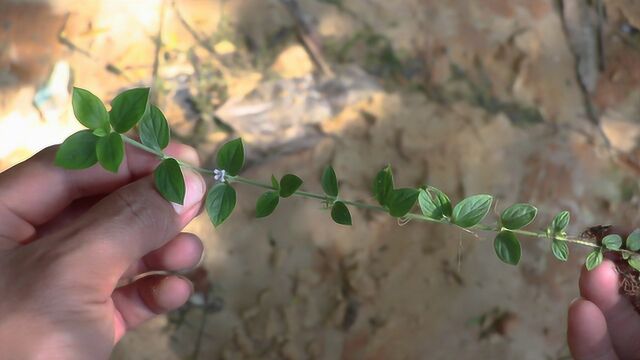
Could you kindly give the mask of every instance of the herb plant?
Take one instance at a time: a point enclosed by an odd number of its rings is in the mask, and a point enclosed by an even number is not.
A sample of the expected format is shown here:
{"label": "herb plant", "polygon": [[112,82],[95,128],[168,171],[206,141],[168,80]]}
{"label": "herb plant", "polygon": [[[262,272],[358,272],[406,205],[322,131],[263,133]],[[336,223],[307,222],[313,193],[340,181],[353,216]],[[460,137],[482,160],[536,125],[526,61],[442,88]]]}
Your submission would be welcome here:
{"label": "herb plant", "polygon": [[[391,166],[381,169],[373,179],[373,195],[379,204],[367,204],[341,198],[338,178],[332,166],[326,167],[321,177],[322,193],[314,193],[301,190],[304,181],[294,174],[286,174],[279,179],[272,175],[270,182],[260,182],[240,176],[245,157],[244,145],[240,138],[227,142],[217,151],[216,169],[199,168],[169,156],[162,151],[169,143],[170,131],[167,121],[160,109],[149,103],[149,88],[136,88],[124,91],[114,98],[109,112],[100,100],[86,89],[74,88],[72,98],[73,111],[79,122],[87,128],[70,136],[61,144],[55,159],[56,165],[68,169],[84,169],[99,164],[108,171],[117,172],[123,159],[126,143],[155,155],[161,160],[154,172],[155,185],[160,194],[170,202],[182,204],[185,196],[185,185],[181,168],[188,168],[213,177],[216,183],[208,192],[205,203],[209,217],[214,226],[220,226],[232,213],[236,204],[236,186],[243,185],[258,187],[266,190],[256,201],[256,217],[266,217],[273,213],[282,199],[295,196],[321,201],[330,211],[331,218],[339,225],[352,226],[351,207],[387,213],[404,221],[417,220],[454,226],[469,232],[476,230],[496,233],[493,243],[497,257],[506,264],[517,265],[521,258],[521,247],[518,236],[534,237],[547,240],[553,255],[560,261],[567,261],[571,244],[593,248],[586,258],[586,268],[591,271],[602,262],[604,253],[615,253],[633,269],[640,271],[640,231],[636,230],[624,239],[618,234],[609,234],[600,241],[594,236],[572,236],[565,233],[571,217],[568,211],[559,212],[545,229],[537,231],[524,230],[537,217],[537,207],[522,203],[512,205],[502,211],[497,220],[491,223],[483,222],[492,208],[493,196],[484,194],[473,195],[454,204],[446,194],[437,188],[427,185],[416,188],[396,188]],[[137,125],[140,142],[125,135]],[[414,212],[417,203],[420,212]]]}

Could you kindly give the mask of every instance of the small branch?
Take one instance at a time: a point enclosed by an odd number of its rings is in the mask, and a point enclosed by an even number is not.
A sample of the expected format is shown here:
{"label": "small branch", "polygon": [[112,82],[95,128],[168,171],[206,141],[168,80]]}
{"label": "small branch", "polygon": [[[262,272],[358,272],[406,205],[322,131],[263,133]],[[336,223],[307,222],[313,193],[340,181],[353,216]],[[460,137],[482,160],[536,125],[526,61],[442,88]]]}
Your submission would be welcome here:
{"label": "small branch", "polygon": [[[166,3],[167,0],[162,0],[162,3],[160,4],[159,23],[157,32],[156,36],[154,40],[155,45],[154,56],[154,61],[152,67],[152,83],[155,88],[159,67],[160,58],[160,54],[162,47],[163,43],[162,38],[163,27],[165,15]],[[157,92],[151,92],[151,102],[156,103],[157,101]]]}
{"label": "small branch", "polygon": [[[166,155],[162,152],[158,150],[149,147],[135,140],[130,138],[125,135],[121,135],[124,142],[133,146],[137,148],[152,154],[155,155],[162,160],[172,157]],[[191,169],[198,172],[210,175],[215,173],[211,170],[195,166],[178,159],[174,159],[182,166]]]}
{"label": "small branch", "polygon": [[216,68],[227,78],[231,75],[230,74],[226,67],[222,62],[215,50],[214,47],[195,30],[182,15],[175,1],[173,1],[172,6],[178,19],[182,25],[190,34],[197,43],[211,54],[211,61]]}
{"label": "small branch", "polygon": [[58,42],[70,49],[71,51],[76,52],[96,62],[101,63],[106,71],[115,75],[121,77],[129,82],[133,81],[125,73],[122,69],[111,63],[105,63],[96,58],[88,51],[79,47],[68,38],[66,34],[66,27],[71,13],[66,13],[64,17],[63,23],[59,31],[57,36]]}
{"label": "small branch", "polygon": [[[490,225],[481,223],[465,228],[459,226],[446,217],[442,219],[434,219],[418,213],[409,213],[402,217],[408,221],[415,220],[455,226],[478,237],[472,230],[486,231],[499,233],[505,231],[524,236],[530,237],[547,239],[551,241],[556,240],[570,243],[597,249],[605,249],[599,244],[584,240],[578,237],[561,234],[549,236],[546,231],[533,231],[518,229],[507,229],[498,224]],[[332,203],[339,201],[351,206],[362,209],[389,213],[389,210],[384,207],[355,201],[347,200],[327,195],[298,190],[293,193],[292,196],[318,200],[328,203]],[[225,181],[229,183],[237,183],[274,191],[279,190],[269,184],[238,176],[225,175]],[[124,135],[121,135],[125,142],[137,148],[155,155],[162,159],[172,158],[157,150],[153,149],[139,142]],[[213,175],[214,171],[189,164],[177,159],[175,159],[181,166],[208,175]],[[637,253],[624,249],[606,249],[607,251],[616,252],[621,254],[632,255]]]}
{"label": "small branch", "polygon": [[313,61],[323,74],[328,77],[334,77],[335,75],[331,68],[324,58],[320,45],[319,46],[314,32],[304,17],[297,0],[280,0],[280,1],[294,20],[298,36],[307,52]]}
{"label": "small branch", "polygon": [[602,139],[608,151],[614,154],[616,153],[608,137],[604,131],[601,124],[599,111],[591,98],[592,91],[596,85],[593,79],[589,78],[590,72],[599,72],[602,55],[600,52],[602,48],[600,33],[595,32],[600,30],[597,23],[595,28],[590,24],[584,23],[590,21],[587,7],[589,6],[581,0],[563,0],[558,8],[568,46],[574,58],[574,72],[587,118],[594,127]]}

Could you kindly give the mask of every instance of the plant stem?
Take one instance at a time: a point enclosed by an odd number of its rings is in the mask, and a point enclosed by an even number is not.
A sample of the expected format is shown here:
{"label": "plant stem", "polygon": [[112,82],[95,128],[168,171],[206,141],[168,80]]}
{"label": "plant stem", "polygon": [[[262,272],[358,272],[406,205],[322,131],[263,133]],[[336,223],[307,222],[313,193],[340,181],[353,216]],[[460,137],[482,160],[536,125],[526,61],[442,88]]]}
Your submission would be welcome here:
{"label": "plant stem", "polygon": [[155,155],[159,157],[160,159],[164,159],[168,157],[165,154],[158,150],[156,150],[145,145],[135,140],[130,138],[123,134],[121,134],[121,136],[124,142],[129,144],[137,148]]}
{"label": "plant stem", "polygon": [[[530,237],[541,238],[566,242],[589,247],[596,249],[604,247],[599,244],[581,239],[577,237],[565,235],[555,235],[551,237],[544,231],[539,232],[517,229],[507,229],[502,227],[498,224],[494,225],[478,224],[467,228],[462,228],[462,230],[473,233],[472,230],[495,232],[507,231],[516,234]],[[373,205],[355,201],[347,200],[327,195],[297,190],[291,196],[320,200],[326,203],[330,204],[336,201],[340,201],[348,205],[362,209],[378,211],[388,213],[387,209],[381,206]],[[225,180],[229,183],[238,183],[265,189],[274,191],[278,191],[278,189],[269,184],[238,176],[225,175]],[[172,158],[161,151],[154,149],[124,135],[122,135],[123,141],[137,148],[155,155],[162,160]],[[408,213],[403,218],[409,220],[414,220],[458,226],[446,218],[440,219],[435,219],[416,213]],[[214,171],[192,165],[177,159],[175,159],[181,166],[205,174],[210,175],[214,174]],[[607,249],[607,251],[613,251],[630,255],[635,253],[625,249]]]}
{"label": "plant stem", "polygon": [[[165,154],[161,151],[147,146],[139,142],[124,135],[121,136],[124,142],[144,151],[148,152],[156,156],[162,160],[164,160],[172,157]],[[211,170],[195,166],[178,159],[173,158],[182,166],[191,169],[198,172],[211,175],[214,172]]]}
{"label": "plant stem", "polygon": [[[319,194],[303,191],[297,191],[292,194],[295,196],[320,200],[327,202],[341,201],[346,204],[356,207],[360,208],[373,210],[387,212],[387,210],[382,207],[358,202],[346,200],[339,199],[326,195]],[[272,185],[256,181],[238,176],[226,176],[227,181],[232,183],[235,182],[271,190],[278,191]]]}

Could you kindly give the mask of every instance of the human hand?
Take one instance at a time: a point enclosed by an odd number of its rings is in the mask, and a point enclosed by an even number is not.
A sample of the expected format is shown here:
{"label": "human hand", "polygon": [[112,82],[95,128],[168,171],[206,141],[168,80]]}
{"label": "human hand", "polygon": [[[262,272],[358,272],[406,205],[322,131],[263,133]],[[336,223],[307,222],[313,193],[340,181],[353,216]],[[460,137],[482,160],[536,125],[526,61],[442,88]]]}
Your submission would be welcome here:
{"label": "human hand", "polygon": [[[3,359],[93,359],[108,358],[116,342],[129,330],[158,314],[181,306],[190,296],[192,289],[189,280],[173,275],[149,275],[122,287],[117,285],[144,272],[160,270],[172,271],[186,269],[198,265],[204,246],[195,235],[180,232],[182,228],[198,214],[206,187],[200,175],[184,170],[187,192],[183,206],[168,203],[155,189],[151,173],[159,160],[134,148],[126,148],[127,159],[122,163],[118,174],[108,173],[97,166],[81,171],[64,170],[53,165],[56,147],[44,150],[32,158],[0,174],[0,347]],[[183,145],[171,144],[165,152],[194,164],[199,162],[195,151]]]}
{"label": "human hand", "polygon": [[612,260],[605,259],[601,265],[591,271],[583,269],[580,279],[579,285],[581,297],[573,301],[569,308],[568,319],[568,342],[573,357],[578,360],[591,360],[640,359],[640,342],[637,337],[640,332],[640,316],[628,298],[619,292],[619,275]]}

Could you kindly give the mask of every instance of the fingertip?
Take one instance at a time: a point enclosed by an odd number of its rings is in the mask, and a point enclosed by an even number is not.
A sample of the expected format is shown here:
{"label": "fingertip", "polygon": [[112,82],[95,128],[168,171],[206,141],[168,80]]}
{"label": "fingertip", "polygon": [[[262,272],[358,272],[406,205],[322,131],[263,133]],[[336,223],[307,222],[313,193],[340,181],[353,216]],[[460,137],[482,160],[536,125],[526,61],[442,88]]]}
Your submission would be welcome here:
{"label": "fingertip", "polygon": [[582,297],[596,304],[604,311],[614,306],[618,301],[620,296],[618,291],[619,285],[619,277],[614,264],[611,260],[606,259],[597,267],[590,271],[583,267],[579,282],[580,293]]}
{"label": "fingertip", "polygon": [[150,286],[142,286],[139,288],[140,294],[145,302],[154,313],[159,314],[167,312],[178,308],[187,302],[193,291],[193,284],[187,279],[180,276],[165,276],[157,280],[152,278]]}
{"label": "fingertip", "polygon": [[583,298],[575,299],[570,305],[568,312],[568,318],[567,339],[571,352],[575,359],[579,360],[596,359],[617,359],[607,328],[607,324],[604,316],[601,310],[592,302]]}
{"label": "fingertip", "polygon": [[199,156],[197,152],[193,147],[183,144],[175,142],[171,142],[165,149],[164,152],[169,155],[193,165],[200,166],[200,160]]}
{"label": "fingertip", "polygon": [[[188,169],[184,169],[183,172],[186,190],[183,205],[176,204],[172,204],[176,212],[180,215],[191,214],[190,210],[196,208],[195,214],[198,212],[206,190],[206,184],[202,176],[196,172]],[[189,215],[187,219],[183,219],[184,222],[189,222],[193,216]]]}
{"label": "fingertip", "polygon": [[188,233],[181,233],[174,239],[161,248],[145,256],[144,263],[153,271],[161,270],[178,271],[182,271],[194,268],[200,262],[204,252],[204,245],[198,236]]}
{"label": "fingertip", "polygon": [[157,315],[176,309],[185,304],[193,292],[193,284],[187,279],[180,276],[168,276],[152,275],[138,280],[133,283],[117,289],[112,295],[112,299],[116,310],[114,314],[114,336],[115,342],[118,342],[127,331],[133,329],[141,324]]}

